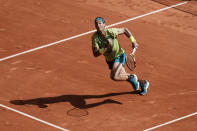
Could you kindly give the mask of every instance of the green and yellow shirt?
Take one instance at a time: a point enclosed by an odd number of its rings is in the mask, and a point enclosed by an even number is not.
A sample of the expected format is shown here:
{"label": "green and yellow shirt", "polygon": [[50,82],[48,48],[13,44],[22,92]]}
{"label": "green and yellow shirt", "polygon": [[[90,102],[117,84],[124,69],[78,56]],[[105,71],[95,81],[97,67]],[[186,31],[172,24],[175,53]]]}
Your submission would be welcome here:
{"label": "green and yellow shirt", "polygon": [[101,37],[98,33],[99,32],[95,32],[92,36],[92,48],[98,48],[99,46],[100,50],[102,48],[106,48],[107,46],[107,39],[111,39],[112,42],[111,49],[109,52],[106,52],[102,55],[104,55],[106,60],[110,62],[111,61],[115,59],[115,58],[119,56],[123,53],[124,53],[124,50],[121,48],[117,38],[118,34],[118,29],[114,28],[109,28],[111,29],[105,29],[106,33],[105,39]]}

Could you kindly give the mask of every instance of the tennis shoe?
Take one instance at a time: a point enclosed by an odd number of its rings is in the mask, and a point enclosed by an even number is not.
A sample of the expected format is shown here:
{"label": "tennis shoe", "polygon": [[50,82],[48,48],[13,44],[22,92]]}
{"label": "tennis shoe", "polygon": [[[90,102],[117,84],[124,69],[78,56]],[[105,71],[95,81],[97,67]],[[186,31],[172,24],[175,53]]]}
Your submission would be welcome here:
{"label": "tennis shoe", "polygon": [[130,74],[132,75],[129,75],[128,79],[129,81],[132,85],[135,91],[138,90],[139,90],[140,82],[139,84],[138,79],[136,75],[134,74]]}
{"label": "tennis shoe", "polygon": [[143,96],[146,94],[147,94],[147,90],[149,86],[149,82],[146,80],[145,79],[143,83],[140,83],[141,91],[139,94]]}

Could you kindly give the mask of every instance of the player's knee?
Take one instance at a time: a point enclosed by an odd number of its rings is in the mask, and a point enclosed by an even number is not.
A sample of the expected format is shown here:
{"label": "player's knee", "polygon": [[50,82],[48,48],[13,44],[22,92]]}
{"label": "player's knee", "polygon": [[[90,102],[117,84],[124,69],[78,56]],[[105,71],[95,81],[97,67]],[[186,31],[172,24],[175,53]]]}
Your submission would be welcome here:
{"label": "player's knee", "polygon": [[116,81],[116,79],[114,75],[111,75],[110,78],[115,81]]}
{"label": "player's knee", "polygon": [[111,73],[111,79],[115,81],[118,81],[122,78],[120,78],[120,73],[116,71],[112,72]]}
{"label": "player's knee", "polygon": [[116,75],[115,75],[111,78],[115,81],[119,81],[120,79],[120,77]]}

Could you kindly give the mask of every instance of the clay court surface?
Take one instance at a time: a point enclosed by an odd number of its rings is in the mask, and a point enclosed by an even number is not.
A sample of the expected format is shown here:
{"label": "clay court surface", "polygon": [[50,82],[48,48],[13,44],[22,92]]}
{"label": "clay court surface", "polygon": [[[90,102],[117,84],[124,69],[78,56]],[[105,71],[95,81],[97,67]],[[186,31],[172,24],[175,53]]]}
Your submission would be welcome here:
{"label": "clay court surface", "polygon": [[[136,70],[132,72],[125,68],[130,73],[135,73],[139,77],[150,81],[150,86],[147,95],[141,96],[134,92],[131,85],[127,82],[119,82],[113,81],[109,78],[110,73],[103,57],[93,58],[91,47],[91,37],[92,33],[45,48],[31,52],[5,60],[0,61],[0,104],[33,116],[39,119],[53,124],[66,130],[75,131],[138,131],[147,129],[193,113],[197,112],[197,90],[196,86],[197,78],[197,17],[191,14],[183,12],[176,9],[173,8],[137,19],[113,27],[126,27],[130,30],[137,40],[139,47],[136,53],[137,66]],[[48,44],[83,33],[94,30],[94,19],[98,16],[104,17],[108,26],[115,23],[166,7],[158,3],[148,0],[55,0],[36,0],[21,0],[17,1],[13,0],[0,0],[0,58],[4,58],[21,52]],[[8,109],[0,106],[0,131],[57,131],[61,129],[48,125]],[[197,114],[192,116],[155,129],[161,131],[197,131]],[[126,37],[120,36],[120,43],[127,53],[131,49],[131,45]],[[180,6],[185,7],[197,5],[197,2],[190,2]],[[77,109],[70,114],[68,112],[73,108]],[[178,1],[173,4],[179,3],[184,1]]]}

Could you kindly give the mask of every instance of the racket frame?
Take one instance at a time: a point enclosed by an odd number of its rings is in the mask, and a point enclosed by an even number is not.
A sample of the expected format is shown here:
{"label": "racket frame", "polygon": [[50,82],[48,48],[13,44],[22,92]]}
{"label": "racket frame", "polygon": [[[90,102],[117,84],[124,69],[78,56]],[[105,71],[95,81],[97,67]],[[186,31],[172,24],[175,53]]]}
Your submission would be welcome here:
{"label": "racket frame", "polygon": [[[133,69],[128,66],[127,57],[126,58],[126,64],[128,68],[132,71],[134,71],[136,67],[136,63],[135,56],[136,48],[134,48],[132,52],[133,53],[128,54],[133,58],[134,62],[134,68]],[[127,54],[127,56],[128,56],[128,55]]]}

